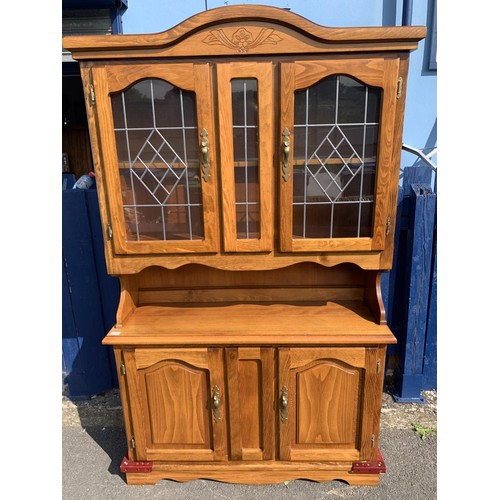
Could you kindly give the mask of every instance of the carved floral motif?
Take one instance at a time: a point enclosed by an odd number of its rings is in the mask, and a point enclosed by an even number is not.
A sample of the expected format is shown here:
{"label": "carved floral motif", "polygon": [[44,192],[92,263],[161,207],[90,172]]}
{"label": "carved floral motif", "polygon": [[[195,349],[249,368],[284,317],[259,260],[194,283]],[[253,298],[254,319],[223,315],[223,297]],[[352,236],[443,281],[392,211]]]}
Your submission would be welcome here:
{"label": "carved floral motif", "polygon": [[202,41],[209,45],[223,45],[229,48],[236,50],[241,53],[246,53],[248,50],[264,44],[271,44],[275,45],[283,39],[275,33],[273,29],[266,28],[262,28],[255,38],[247,29],[242,27],[235,30],[230,39],[223,30],[212,30],[208,36]]}

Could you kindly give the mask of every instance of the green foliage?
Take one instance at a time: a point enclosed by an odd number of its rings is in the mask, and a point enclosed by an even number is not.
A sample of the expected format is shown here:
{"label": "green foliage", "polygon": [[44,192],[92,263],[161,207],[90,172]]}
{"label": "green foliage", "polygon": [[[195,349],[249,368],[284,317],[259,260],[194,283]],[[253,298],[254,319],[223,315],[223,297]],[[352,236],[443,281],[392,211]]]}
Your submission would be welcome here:
{"label": "green foliage", "polygon": [[416,423],[412,423],[413,427],[416,432],[421,438],[423,440],[424,440],[429,436],[433,436],[437,435],[437,428],[435,427],[429,427]]}

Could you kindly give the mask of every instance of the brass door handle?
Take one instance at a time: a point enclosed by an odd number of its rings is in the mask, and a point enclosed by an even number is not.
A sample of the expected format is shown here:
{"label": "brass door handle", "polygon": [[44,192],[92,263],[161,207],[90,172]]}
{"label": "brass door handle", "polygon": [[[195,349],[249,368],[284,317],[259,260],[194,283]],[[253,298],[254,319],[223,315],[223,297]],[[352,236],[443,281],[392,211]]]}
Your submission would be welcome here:
{"label": "brass door handle", "polygon": [[209,178],[210,161],[209,148],[208,134],[205,128],[203,128],[200,135],[201,137],[200,147],[201,159],[201,165],[202,175],[205,182],[207,182]]}
{"label": "brass door handle", "polygon": [[284,385],[281,390],[280,401],[280,416],[282,423],[286,423],[288,418],[288,388]]}
{"label": "brass door handle", "polygon": [[214,386],[213,388],[212,399],[212,407],[214,419],[216,423],[218,423],[220,419],[221,411],[221,401],[220,392],[218,386]]}
{"label": "brass door handle", "polygon": [[289,177],[290,163],[290,133],[287,127],[283,130],[282,137],[282,172],[284,181],[287,182]]}

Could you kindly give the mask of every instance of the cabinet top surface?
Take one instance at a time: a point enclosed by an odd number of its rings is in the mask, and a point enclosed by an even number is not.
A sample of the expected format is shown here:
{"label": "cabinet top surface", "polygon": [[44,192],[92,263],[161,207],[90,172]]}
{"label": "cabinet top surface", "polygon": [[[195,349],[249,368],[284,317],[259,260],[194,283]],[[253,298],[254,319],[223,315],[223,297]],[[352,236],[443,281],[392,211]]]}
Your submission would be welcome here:
{"label": "cabinet top surface", "polygon": [[259,304],[231,304],[176,306],[144,306],[136,309],[121,328],[113,328],[104,340],[105,345],[198,345],[202,344],[225,345],[236,343],[240,345],[337,344],[378,344],[395,343],[395,338],[386,325],[377,325],[366,304],[360,301],[314,302]]}
{"label": "cabinet top surface", "polygon": [[[327,27],[316,24],[296,14],[276,7],[252,5],[241,5],[216,8],[199,13],[163,32],[148,34],[77,36],[63,37],[63,47],[71,51],[75,59],[108,59],[128,57],[155,57],[169,54],[186,56],[244,54],[269,54],[326,50],[337,52],[360,50],[414,50],[420,40],[426,36],[426,28],[421,26],[355,27]],[[260,28],[256,33],[246,31],[238,24]],[[178,45],[185,46],[183,51],[169,52],[172,47]],[[197,42],[189,46],[183,43],[187,38],[193,38]],[[297,44],[290,43],[290,36],[303,43]]]}

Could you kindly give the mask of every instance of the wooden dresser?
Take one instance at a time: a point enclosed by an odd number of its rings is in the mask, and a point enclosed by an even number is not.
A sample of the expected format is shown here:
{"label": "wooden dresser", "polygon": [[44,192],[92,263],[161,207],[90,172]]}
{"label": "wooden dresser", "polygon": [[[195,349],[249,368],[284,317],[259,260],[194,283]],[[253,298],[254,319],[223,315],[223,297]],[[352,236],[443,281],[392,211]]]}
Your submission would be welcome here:
{"label": "wooden dresser", "polygon": [[425,27],[327,28],[279,8],[247,5],[218,8],[197,14],[169,30],[156,34],[65,37],[62,44],[80,62],[105,240],[107,271],[121,279],[121,297],[115,325],[102,342],[115,348],[128,445],[122,467],[130,484],[150,484],[164,478],[180,481],[202,478],[238,483],[269,483],[301,478],[319,481],[338,479],[354,484],[377,484],[386,467],[379,450],[379,426],[386,346],[397,341],[386,324],[380,288],[381,273],[391,268],[405,96],[409,54],[425,35]]}

